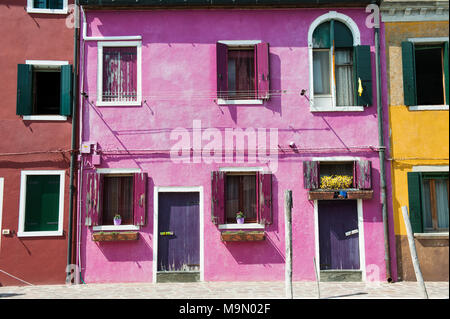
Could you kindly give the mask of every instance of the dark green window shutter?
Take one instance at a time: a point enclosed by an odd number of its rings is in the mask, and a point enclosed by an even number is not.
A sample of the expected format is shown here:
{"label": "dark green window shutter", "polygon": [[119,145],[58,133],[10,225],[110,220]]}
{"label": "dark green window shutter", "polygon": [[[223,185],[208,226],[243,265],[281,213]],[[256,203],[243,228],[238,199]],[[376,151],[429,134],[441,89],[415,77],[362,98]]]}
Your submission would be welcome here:
{"label": "dark green window shutter", "polygon": [[58,230],[59,212],[60,179],[60,175],[28,175],[26,182],[26,193],[25,216],[25,231],[54,231]]}
{"label": "dark green window shutter", "polygon": [[60,115],[70,116],[72,109],[72,65],[62,65],[61,68],[61,74],[60,107]]}
{"label": "dark green window shutter", "polygon": [[[357,105],[362,106],[372,106],[372,70],[371,61],[370,46],[366,45],[360,45],[354,47],[355,69],[355,81],[356,99]],[[361,97],[358,92],[359,86],[359,80],[361,81],[362,90]]]}
{"label": "dark green window shutter", "polygon": [[63,9],[63,0],[49,0],[49,9]]}
{"label": "dark green window shutter", "polygon": [[402,54],[403,76],[404,102],[405,105],[408,106],[417,105],[416,84],[415,58],[415,53],[414,44],[408,41],[404,41],[402,44]]}
{"label": "dark green window shutter", "polygon": [[450,91],[449,84],[449,53],[448,55],[449,47],[449,43],[448,41],[444,43],[444,63],[443,68],[444,66],[445,86],[445,104],[449,105],[450,103],[449,95]]}
{"label": "dark green window shutter", "polygon": [[32,65],[22,64],[18,64],[17,87],[17,96],[16,115],[32,115],[32,84],[33,72]]}
{"label": "dark green window shutter", "polygon": [[409,214],[411,226],[414,233],[423,233],[422,210],[422,196],[421,192],[422,178],[422,174],[417,172],[408,172],[407,175],[408,186],[409,206]]}
{"label": "dark green window shutter", "polygon": [[46,5],[47,0],[33,0],[34,3],[33,8],[45,8],[43,9],[47,8],[47,3]]}

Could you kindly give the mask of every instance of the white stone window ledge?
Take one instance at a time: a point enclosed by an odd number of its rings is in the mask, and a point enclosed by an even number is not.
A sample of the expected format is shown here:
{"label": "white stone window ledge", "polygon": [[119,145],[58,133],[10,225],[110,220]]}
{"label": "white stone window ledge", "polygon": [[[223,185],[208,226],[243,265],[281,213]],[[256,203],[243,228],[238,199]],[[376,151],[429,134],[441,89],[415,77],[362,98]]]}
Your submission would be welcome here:
{"label": "white stone window ledge", "polygon": [[310,112],[362,112],[366,109],[362,106],[345,106],[341,107],[310,107]]}
{"label": "white stone window ledge", "polygon": [[249,223],[245,224],[223,224],[219,225],[219,229],[225,229],[223,230],[234,229],[265,229],[265,226],[258,223]]}
{"label": "white stone window ledge", "polygon": [[431,233],[414,233],[414,237],[418,239],[449,239],[449,232],[435,232]]}
{"label": "white stone window ledge", "polygon": [[416,111],[435,110],[449,110],[449,105],[421,105],[417,106],[408,106],[409,110],[412,111]]}
{"label": "white stone window ledge", "polygon": [[93,226],[93,231],[136,231],[140,230],[140,227],[135,225],[105,225],[103,226]]}
{"label": "white stone window ledge", "polygon": [[263,100],[259,99],[247,100],[233,100],[217,99],[217,104],[220,105],[261,105],[263,104]]}
{"label": "white stone window ledge", "polygon": [[23,115],[23,120],[28,121],[65,121],[67,120],[67,116],[59,115]]}

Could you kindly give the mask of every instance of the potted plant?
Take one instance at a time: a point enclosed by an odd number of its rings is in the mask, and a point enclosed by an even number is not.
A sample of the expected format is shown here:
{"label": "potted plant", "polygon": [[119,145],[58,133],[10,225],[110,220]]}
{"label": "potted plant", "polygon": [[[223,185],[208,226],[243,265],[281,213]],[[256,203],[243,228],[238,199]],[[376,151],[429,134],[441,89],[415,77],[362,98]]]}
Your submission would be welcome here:
{"label": "potted plant", "polygon": [[114,225],[121,225],[121,216],[118,214],[116,214],[113,219],[114,223]]}
{"label": "potted plant", "polygon": [[244,224],[244,220],[245,216],[243,212],[239,211],[240,212],[237,212],[236,216],[236,220],[238,224]]}

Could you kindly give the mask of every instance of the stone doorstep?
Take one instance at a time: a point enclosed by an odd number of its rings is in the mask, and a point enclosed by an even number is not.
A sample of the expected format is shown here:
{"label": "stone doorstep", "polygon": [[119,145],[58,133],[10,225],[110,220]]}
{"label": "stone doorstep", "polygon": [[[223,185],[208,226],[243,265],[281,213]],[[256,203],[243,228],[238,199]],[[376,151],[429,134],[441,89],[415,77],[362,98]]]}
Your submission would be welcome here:
{"label": "stone doorstep", "polygon": [[156,282],[159,283],[173,283],[180,282],[178,283],[195,282],[199,282],[200,280],[200,273],[198,272],[183,272],[181,271],[177,272],[173,272],[167,271],[165,272],[158,272],[156,276]]}
{"label": "stone doorstep", "polygon": [[321,270],[320,273],[320,281],[323,282],[362,282],[362,271],[360,270]]}

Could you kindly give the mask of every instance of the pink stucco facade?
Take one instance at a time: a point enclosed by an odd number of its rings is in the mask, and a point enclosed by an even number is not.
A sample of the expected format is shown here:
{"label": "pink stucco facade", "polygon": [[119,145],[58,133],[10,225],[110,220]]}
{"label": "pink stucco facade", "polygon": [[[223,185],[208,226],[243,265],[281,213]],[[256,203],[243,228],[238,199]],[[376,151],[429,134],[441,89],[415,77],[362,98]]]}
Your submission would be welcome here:
{"label": "pink stucco facade", "polygon": [[[96,106],[98,41],[81,41],[81,68],[80,87],[89,97],[80,99],[82,123],[81,130],[82,141],[97,142],[103,160],[96,168],[136,169],[148,173],[147,212],[147,224],[139,229],[139,241],[100,243],[91,240],[92,228],[84,225],[86,191],[85,174],[93,168],[83,160],[83,167],[79,174],[81,189],[79,200],[79,224],[77,257],[84,282],[151,282],[154,278],[155,225],[154,212],[154,187],[176,187],[193,186],[202,188],[201,255],[201,279],[207,281],[254,281],[259,280],[282,281],[285,275],[285,250],[284,191],[290,189],[293,194],[292,227],[293,241],[293,281],[315,281],[313,258],[318,256],[317,219],[314,201],[308,200],[308,190],[303,187],[303,171],[302,162],[313,158],[342,156],[370,160],[372,164],[373,199],[359,201],[362,214],[362,268],[364,280],[384,281],[386,276],[378,152],[378,136],[375,81],[374,30],[365,26],[367,14],[363,9],[334,9],[190,10],[107,11],[86,11],[87,36],[142,36],[142,106]],[[213,128],[222,133],[228,128],[277,129],[277,138],[271,151],[276,158],[276,165],[271,167],[273,174],[273,223],[265,227],[266,240],[259,242],[242,242],[226,243],[221,241],[219,228],[211,222],[211,172],[224,167],[270,167],[257,159],[255,163],[207,163],[203,160],[190,159],[190,163],[175,163],[170,156],[170,150],[179,140],[169,138],[176,127],[188,131],[194,149],[195,134]],[[308,30],[313,20],[330,11],[336,11],[350,17],[359,28],[361,44],[370,45],[372,53],[373,105],[357,112],[311,112],[308,98],[310,94],[308,46]],[[261,105],[217,105],[216,100],[216,43],[220,40],[261,40],[270,44],[270,88],[275,94]],[[292,141],[300,151],[295,152],[288,146]],[[203,148],[210,140],[205,138],[202,142]],[[302,89],[307,90],[305,96],[299,95]],[[192,129],[200,124],[202,130]]]}

